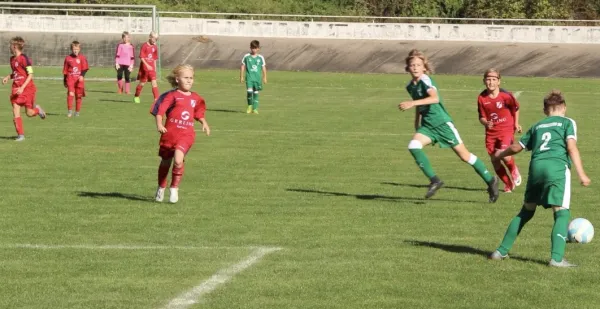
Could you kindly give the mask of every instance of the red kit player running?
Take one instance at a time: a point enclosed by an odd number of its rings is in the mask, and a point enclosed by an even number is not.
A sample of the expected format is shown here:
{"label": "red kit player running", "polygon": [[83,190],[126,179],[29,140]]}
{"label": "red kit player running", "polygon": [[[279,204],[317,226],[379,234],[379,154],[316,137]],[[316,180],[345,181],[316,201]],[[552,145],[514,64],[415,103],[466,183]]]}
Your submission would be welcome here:
{"label": "red kit player running", "polygon": [[148,42],[144,43],[141,47],[139,58],[140,58],[140,66],[137,78],[139,82],[135,92],[134,103],[140,103],[140,95],[144,85],[149,80],[151,81],[153,97],[155,102],[158,99],[159,93],[156,77],[156,61],[158,61],[158,48],[157,46],[158,34],[154,31],[150,33]]}
{"label": "red kit player running", "polygon": [[25,43],[24,38],[16,36],[12,38],[10,42],[10,49],[13,56],[10,59],[10,65],[13,73],[3,78],[2,83],[7,84],[9,79],[13,79],[12,89],[10,98],[13,108],[14,124],[16,129],[17,135],[16,141],[23,141],[25,137],[23,127],[21,116],[21,107],[25,105],[27,117],[32,117],[39,115],[41,119],[45,119],[46,115],[44,111],[39,105],[35,105],[36,88],[33,79],[33,73],[32,60],[22,53]]}
{"label": "red kit player running", "polygon": [[79,116],[83,97],[85,96],[84,77],[89,68],[87,59],[84,55],[80,54],[81,47],[79,41],[73,41],[71,44],[71,49],[72,53],[65,58],[63,69],[64,81],[64,86],[68,89],[67,94],[67,101],[68,113],[67,115],[69,118],[73,116],[73,100],[77,101],[76,102],[75,116]]}
{"label": "red kit player running", "polygon": [[[515,130],[520,133],[522,130],[519,124],[519,104],[515,97],[509,92],[500,88],[501,76],[499,71],[492,68],[485,72],[483,81],[486,88],[478,97],[478,107],[480,123],[486,128],[486,148],[489,155],[493,159],[495,153],[499,152],[509,147],[513,143]],[[514,160],[512,156],[502,158],[502,161],[492,161],[497,174],[505,184],[504,192],[512,192],[513,189],[521,184],[521,176]],[[510,178],[505,168],[509,168]]]}
{"label": "red kit player running", "polygon": [[[194,80],[194,68],[189,65],[178,65],[167,78],[169,82],[175,89],[163,93],[153,105],[150,113],[155,116],[157,131],[161,133],[159,155],[162,159],[158,169],[158,186],[155,198],[158,202],[163,201],[165,189],[167,185],[167,178],[171,164],[174,158],[169,202],[174,203],[178,202],[178,187],[184,171],[184,157],[193,145],[195,141],[194,119],[202,123],[202,131],[210,136],[210,129],[205,118],[206,105],[204,99],[196,93],[191,91]],[[167,115],[164,126],[163,119]]]}

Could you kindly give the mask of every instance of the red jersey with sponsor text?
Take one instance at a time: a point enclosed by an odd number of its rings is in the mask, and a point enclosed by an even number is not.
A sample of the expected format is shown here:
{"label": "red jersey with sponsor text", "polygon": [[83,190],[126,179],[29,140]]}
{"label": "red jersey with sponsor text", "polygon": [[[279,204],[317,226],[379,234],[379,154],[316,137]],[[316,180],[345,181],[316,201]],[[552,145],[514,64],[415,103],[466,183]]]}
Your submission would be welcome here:
{"label": "red jersey with sponsor text", "polygon": [[[31,67],[32,63],[31,59],[24,54],[17,56],[12,56],[10,59],[10,64],[12,71],[11,77],[13,80],[12,88],[18,88],[22,86],[27,78],[29,74],[26,67]],[[33,79],[28,84],[24,90],[24,92],[32,93],[36,91],[36,89]]]}
{"label": "red jersey with sponsor text", "polygon": [[188,138],[194,140],[196,134],[194,128],[195,121],[205,117],[206,106],[205,101],[201,96],[194,92],[184,93],[177,90],[170,90],[159,97],[153,106],[151,112],[154,116],[159,115],[166,116],[166,126],[167,132],[161,135],[161,145],[164,142],[172,143],[182,138]]}
{"label": "red jersey with sponsor text", "polygon": [[484,118],[493,122],[493,127],[489,130],[486,126],[486,135],[493,135],[514,134],[515,114],[519,108],[519,104],[513,94],[501,88],[498,95],[495,99],[490,97],[487,90],[484,90],[478,97],[478,110],[480,118]]}

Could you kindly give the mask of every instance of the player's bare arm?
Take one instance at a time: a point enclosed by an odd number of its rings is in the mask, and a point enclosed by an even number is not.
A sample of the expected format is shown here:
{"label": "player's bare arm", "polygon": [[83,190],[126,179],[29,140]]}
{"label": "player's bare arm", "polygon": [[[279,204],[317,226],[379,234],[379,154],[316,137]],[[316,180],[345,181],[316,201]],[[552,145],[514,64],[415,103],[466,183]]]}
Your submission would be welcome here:
{"label": "player's bare arm", "polygon": [[29,84],[33,77],[33,73],[29,73],[26,79],[21,87],[19,87],[16,93],[17,94],[22,94],[27,85]]}
{"label": "player's bare arm", "polygon": [[520,143],[519,142],[515,142],[510,146],[506,149],[498,153],[494,156],[494,160],[498,161],[505,157],[515,155],[519,153],[524,149]]}
{"label": "player's bare arm", "polygon": [[242,64],[240,70],[240,82],[243,83],[244,83],[244,75],[246,67],[245,64]]}
{"label": "player's bare arm", "polygon": [[514,115],[514,128],[516,132],[521,133],[522,133],[522,128],[520,124],[519,123],[519,116],[520,112],[521,111],[517,110]]}
{"label": "player's bare arm", "polygon": [[489,129],[491,129],[493,127],[493,123],[490,119],[489,121],[485,118],[481,117],[483,118],[479,118],[479,122],[484,126]]}
{"label": "player's bare arm", "polygon": [[415,106],[438,104],[439,102],[439,97],[436,89],[434,88],[429,88],[427,92],[430,95],[427,97],[422,99],[411,101],[406,101],[399,104],[399,109],[403,111],[407,110]]}
{"label": "player's bare arm", "polygon": [[202,131],[208,136],[210,136],[210,128],[205,118],[201,118],[197,120],[202,124]]}
{"label": "player's bare arm", "polygon": [[267,71],[266,66],[263,65],[262,67],[263,81],[264,84],[267,84]]}
{"label": "player's bare arm", "polygon": [[579,176],[580,182],[583,186],[588,186],[591,182],[590,178],[586,174],[583,167],[579,151],[575,139],[569,138],[567,141],[567,148],[569,156]]}
{"label": "player's bare arm", "polygon": [[148,64],[144,58],[141,58],[141,61],[147,70],[151,71],[152,70],[152,66]]}
{"label": "player's bare arm", "polygon": [[415,110],[415,119],[414,124],[415,130],[418,130],[420,126],[421,122],[421,114],[417,111],[419,110]]}
{"label": "player's bare arm", "polygon": [[156,122],[157,131],[162,134],[166,133],[167,131],[163,124],[163,116],[159,114],[155,116]]}

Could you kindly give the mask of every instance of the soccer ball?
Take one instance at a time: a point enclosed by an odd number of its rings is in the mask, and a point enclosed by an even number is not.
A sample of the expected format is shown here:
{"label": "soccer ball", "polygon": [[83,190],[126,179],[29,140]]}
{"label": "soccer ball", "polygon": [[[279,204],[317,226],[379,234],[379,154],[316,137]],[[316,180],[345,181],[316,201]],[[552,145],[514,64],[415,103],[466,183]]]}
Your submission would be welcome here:
{"label": "soccer ball", "polygon": [[589,243],[593,238],[594,234],[594,230],[593,226],[589,220],[582,218],[576,218],[569,223],[568,230],[568,237],[570,241],[583,244]]}

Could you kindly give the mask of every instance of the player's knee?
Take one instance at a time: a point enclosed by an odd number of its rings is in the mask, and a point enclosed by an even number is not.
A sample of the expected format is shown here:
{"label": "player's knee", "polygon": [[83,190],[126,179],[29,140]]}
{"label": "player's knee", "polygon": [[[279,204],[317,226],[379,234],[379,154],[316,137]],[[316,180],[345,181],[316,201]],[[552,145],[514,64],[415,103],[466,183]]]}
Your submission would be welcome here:
{"label": "player's knee", "polygon": [[408,149],[411,150],[417,149],[421,149],[423,148],[423,144],[420,141],[416,140],[411,140],[408,145]]}
{"label": "player's knee", "polygon": [[172,162],[172,158],[166,159],[163,158],[160,163],[160,165],[165,166],[170,166]]}
{"label": "player's knee", "polygon": [[29,117],[33,117],[37,115],[36,114],[34,110],[33,109],[29,109],[29,107],[26,111],[26,115]]}
{"label": "player's knee", "polygon": [[69,92],[68,95],[72,97],[76,95],[75,94],[74,92]]}
{"label": "player's knee", "polygon": [[251,94],[254,92],[253,88],[248,88],[247,91],[250,95]]}
{"label": "player's knee", "polygon": [[179,158],[175,158],[174,163],[174,167],[177,168],[182,168],[184,164],[184,160]]}

